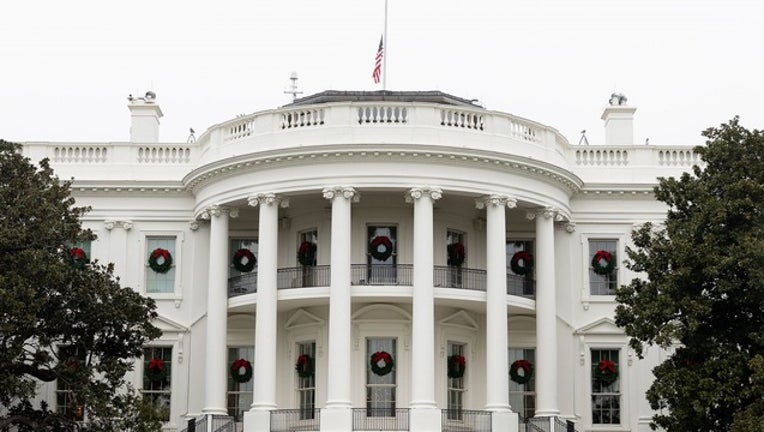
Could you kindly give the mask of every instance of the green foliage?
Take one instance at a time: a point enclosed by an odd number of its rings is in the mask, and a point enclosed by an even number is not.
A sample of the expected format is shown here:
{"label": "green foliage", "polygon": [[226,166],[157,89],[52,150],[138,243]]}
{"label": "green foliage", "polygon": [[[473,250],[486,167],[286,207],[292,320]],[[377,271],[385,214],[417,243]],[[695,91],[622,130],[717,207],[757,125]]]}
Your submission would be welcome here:
{"label": "green foliage", "polygon": [[645,275],[647,279],[635,279],[617,292],[616,322],[631,336],[630,344],[641,357],[645,344],[676,348],[671,356],[653,370],[656,379],[646,394],[652,408],[660,412],[653,417],[654,424],[670,431],[761,431],[764,420],[764,320],[764,134],[759,130],[746,131],[735,117],[727,124],[706,130],[707,145],[696,149],[705,163],[705,168],[693,167],[693,174],[685,173],[679,178],[661,179],[655,190],[656,198],[669,206],[665,225],[659,227],[649,224],[636,228],[632,235],[635,247],[628,249],[627,268]]}
{"label": "green foliage", "polygon": [[[44,159],[37,168],[21,155],[17,145],[0,140],[0,431],[12,424],[19,431],[90,431],[123,430],[148,431],[158,430],[161,425],[155,414],[127,384],[123,376],[132,369],[134,358],[141,356],[144,343],[159,336],[159,330],[150,323],[156,315],[154,302],[127,288],[120,287],[111,267],[94,262],[81,266],[72,265],[68,247],[78,241],[94,239],[94,234],[81,228],[80,219],[88,209],[74,206],[69,182],[60,182]],[[73,405],[84,407],[88,421],[75,428],[72,417],[58,412],[47,405],[35,403],[40,381],[56,382],[59,388],[70,387]],[[125,427],[114,426],[126,421]]]}

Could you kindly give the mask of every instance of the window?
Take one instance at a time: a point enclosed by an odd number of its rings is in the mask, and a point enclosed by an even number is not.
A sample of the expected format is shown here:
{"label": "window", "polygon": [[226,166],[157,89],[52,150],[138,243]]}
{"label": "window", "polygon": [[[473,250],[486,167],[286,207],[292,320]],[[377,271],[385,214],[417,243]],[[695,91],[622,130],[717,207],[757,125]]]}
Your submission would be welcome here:
{"label": "window", "polygon": [[595,368],[598,368],[601,360],[612,361],[618,371],[619,360],[619,350],[615,349],[592,349],[591,354],[592,375],[591,379],[592,399],[592,424],[620,424],[620,401],[621,397],[620,388],[620,378],[608,384],[596,378]]}
{"label": "window", "polygon": [[396,248],[396,238],[397,228],[393,226],[368,226],[368,241],[369,249],[367,261],[368,269],[368,281],[373,284],[395,284],[397,281],[396,266],[397,259]]}
{"label": "window", "polygon": [[[234,255],[239,249],[248,249],[255,257],[256,260],[258,256],[258,242],[254,239],[230,239],[230,252],[228,256],[232,258],[229,262],[229,278],[233,278],[238,276],[250,274],[256,278],[257,270],[257,264],[255,264],[255,268],[249,272],[243,272],[236,269],[232,264]],[[246,264],[244,261],[242,264]]]}
{"label": "window", "polygon": [[462,267],[464,266],[464,261],[466,261],[466,254],[464,253],[465,237],[463,232],[452,230],[447,230],[447,250],[448,278],[448,287],[458,288],[462,287],[463,277]]}
{"label": "window", "polygon": [[[519,241],[506,241],[507,280],[507,293],[512,295],[531,296],[535,295],[535,283],[534,276],[535,258],[534,254],[533,241],[525,240]],[[522,270],[530,264],[524,261],[523,252],[527,253],[533,261],[532,267],[528,270]],[[517,268],[513,270],[513,259],[517,257]]]}
{"label": "window", "polygon": [[315,342],[310,340],[309,342],[302,342],[297,344],[298,351],[299,355],[306,355],[312,358],[314,374],[308,377],[298,377],[297,388],[300,413],[300,420],[315,419],[315,373],[316,369]]}
{"label": "window", "polygon": [[[452,377],[447,377],[448,385],[447,406],[448,410],[447,415],[449,420],[462,420],[463,416],[465,388],[465,380],[464,376],[451,378]],[[460,356],[465,357],[465,344],[462,343],[448,342],[448,357],[455,356]]]}
{"label": "window", "polygon": [[[233,417],[235,422],[242,422],[244,412],[248,411],[253,402],[254,379],[250,379],[249,381],[242,383],[235,381],[231,376],[231,374],[227,374],[228,386],[227,398],[228,414]],[[228,352],[228,364],[232,365],[235,360],[244,359],[253,363],[254,357],[254,347],[229,347]]]}
{"label": "window", "polygon": [[[173,293],[175,289],[175,270],[177,265],[176,258],[176,237],[147,237],[146,242],[147,246],[146,257],[146,293]],[[173,264],[168,271],[163,273],[157,272],[150,268],[148,261],[152,253],[157,249],[164,249],[168,251],[173,260]],[[163,258],[160,257],[158,263],[163,264]]]}
{"label": "window", "polygon": [[317,234],[317,230],[316,229],[305,231],[299,233],[299,242],[297,246],[297,258],[298,270],[300,274],[300,285],[296,286],[309,287],[320,286],[321,279],[317,269],[315,267],[317,264],[318,243]]}
{"label": "window", "polygon": [[[367,360],[366,365],[367,372],[366,397],[367,417],[396,417],[396,372],[395,367],[388,373],[384,375],[378,375],[372,371],[370,364]],[[392,357],[393,361],[397,361],[396,350],[396,339],[392,338],[369,338],[367,341],[367,359],[377,352],[386,352]]]}
{"label": "window", "polygon": [[[589,282],[591,295],[614,295],[618,285],[617,247],[618,243],[616,240],[600,239],[591,239],[589,242],[588,267],[589,265]],[[599,260],[599,265],[600,273],[596,272],[592,265],[596,255],[601,251],[604,253]],[[601,273],[607,265],[607,256],[609,255],[613,269],[609,273],[601,274]]]}
{"label": "window", "polygon": [[[313,266],[317,265],[317,247],[318,243],[317,234],[317,230],[310,230],[299,233],[299,237],[298,252],[300,245],[306,242],[313,245],[312,256],[312,262],[307,263],[297,262],[301,265]],[[310,254],[305,254],[306,258],[310,256]]]}
{"label": "window", "polygon": [[[143,355],[143,383],[142,392],[146,400],[151,401],[158,410],[163,421],[169,421],[170,417],[171,397],[172,353],[172,347],[145,347]],[[161,368],[157,365],[161,364]]]}
{"label": "window", "polygon": [[[57,412],[75,421],[82,421],[84,418],[84,406],[76,400],[75,384],[66,372],[62,372],[56,383],[56,406]],[[70,371],[74,372],[84,364],[84,353],[78,352],[75,346],[63,346],[58,348],[58,361],[64,365],[66,371]],[[79,245],[75,247],[83,247]]]}
{"label": "window", "polygon": [[[534,417],[536,406],[535,373],[528,382],[523,384],[518,383],[510,379],[509,384],[509,401],[513,411],[517,412],[525,418],[529,418]],[[535,365],[535,349],[510,348],[508,352],[509,362],[510,368],[515,361],[526,360],[532,364],[530,365]]]}

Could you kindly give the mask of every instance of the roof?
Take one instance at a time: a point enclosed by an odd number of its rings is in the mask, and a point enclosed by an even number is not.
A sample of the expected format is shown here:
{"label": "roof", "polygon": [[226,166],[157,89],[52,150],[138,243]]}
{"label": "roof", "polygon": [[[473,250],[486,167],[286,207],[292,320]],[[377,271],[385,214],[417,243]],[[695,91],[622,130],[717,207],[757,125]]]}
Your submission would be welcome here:
{"label": "roof", "polygon": [[419,102],[434,103],[483,109],[475,99],[469,100],[458,97],[439,91],[390,91],[386,90],[376,91],[346,91],[329,90],[300,98],[289,104],[284,107],[289,107],[338,102],[349,102],[353,101],[366,102],[382,101],[395,102]]}

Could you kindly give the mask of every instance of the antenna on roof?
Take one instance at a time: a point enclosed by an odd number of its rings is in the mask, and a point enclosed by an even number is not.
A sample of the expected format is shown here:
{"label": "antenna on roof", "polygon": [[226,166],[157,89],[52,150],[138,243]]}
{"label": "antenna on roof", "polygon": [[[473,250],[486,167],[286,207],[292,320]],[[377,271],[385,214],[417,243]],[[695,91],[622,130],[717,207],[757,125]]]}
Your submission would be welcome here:
{"label": "antenna on roof", "polygon": [[297,72],[292,72],[290,77],[291,83],[289,89],[284,91],[285,94],[291,94],[293,97],[293,101],[297,100],[297,95],[304,93],[300,90],[298,90],[297,82],[298,78]]}
{"label": "antenna on roof", "polygon": [[588,139],[587,138],[585,134],[586,132],[585,128],[584,130],[581,131],[581,136],[579,140],[578,145],[589,145]]}

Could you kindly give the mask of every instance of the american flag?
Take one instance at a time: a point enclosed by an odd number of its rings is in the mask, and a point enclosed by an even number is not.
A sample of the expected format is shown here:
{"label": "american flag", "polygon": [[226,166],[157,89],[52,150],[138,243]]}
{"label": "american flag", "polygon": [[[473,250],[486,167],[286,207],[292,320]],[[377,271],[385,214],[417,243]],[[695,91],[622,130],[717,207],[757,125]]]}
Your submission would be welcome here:
{"label": "american flag", "polygon": [[374,83],[379,83],[381,78],[382,70],[382,62],[384,54],[383,39],[381,36],[378,50],[376,54],[374,67],[372,75]]}

